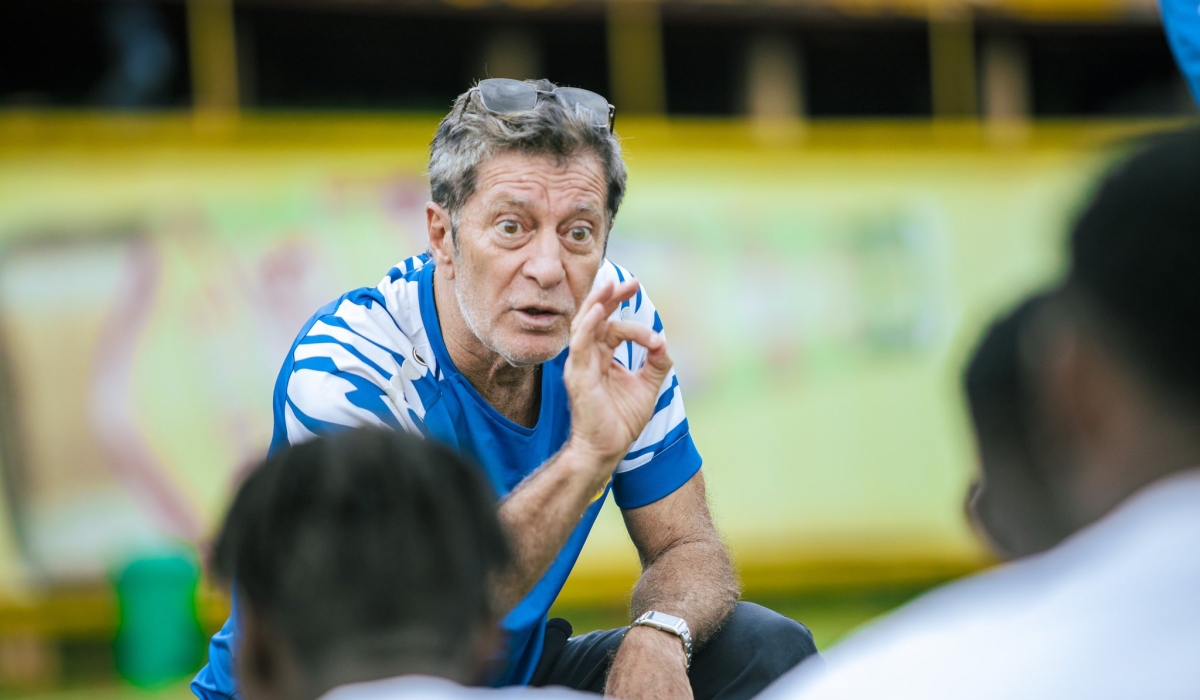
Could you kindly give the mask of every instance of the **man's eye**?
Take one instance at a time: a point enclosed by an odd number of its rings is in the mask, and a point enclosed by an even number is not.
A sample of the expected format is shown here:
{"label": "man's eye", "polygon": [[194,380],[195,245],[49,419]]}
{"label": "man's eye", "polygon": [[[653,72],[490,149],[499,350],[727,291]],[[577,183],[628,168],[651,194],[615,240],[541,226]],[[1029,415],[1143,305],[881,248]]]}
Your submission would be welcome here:
{"label": "man's eye", "polygon": [[573,242],[584,242],[591,236],[591,230],[586,227],[576,227],[571,229],[568,235]]}
{"label": "man's eye", "polygon": [[515,235],[519,233],[521,228],[519,223],[511,220],[505,220],[498,225],[501,232],[507,235]]}

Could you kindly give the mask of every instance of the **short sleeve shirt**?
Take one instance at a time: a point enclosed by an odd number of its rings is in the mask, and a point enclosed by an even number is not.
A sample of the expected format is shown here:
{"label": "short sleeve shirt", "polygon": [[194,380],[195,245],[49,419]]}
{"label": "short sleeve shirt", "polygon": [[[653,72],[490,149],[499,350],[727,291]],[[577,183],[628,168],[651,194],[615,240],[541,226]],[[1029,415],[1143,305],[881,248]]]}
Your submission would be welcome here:
{"label": "short sleeve shirt", "polygon": [[[434,263],[424,254],[398,264],[377,287],[354,290],[320,309],[304,326],[285,360],[275,387],[272,451],[330,432],[356,426],[388,426],[439,440],[476,460],[501,498],[561,449],[570,431],[568,399],[562,377],[567,351],[542,365],[540,414],[534,427],[528,428],[509,421],[488,404],[454,366],[442,339],[433,294]],[[687,482],[701,468],[701,458],[691,438],[677,378],[673,370],[660,388],[653,416],[616,469],[612,481],[590,506],[541,581],[501,622],[508,639],[507,663],[498,685],[528,684],[540,658],[547,613],[566,580],[610,491],[621,509],[637,508],[660,500]],[[192,684],[200,697],[232,697],[233,691],[231,656],[237,623],[232,617],[210,647],[210,662]],[[643,289],[622,305],[613,316],[663,330],[661,318]],[[627,342],[615,350],[615,361],[635,371],[645,363],[646,350]],[[594,284],[631,279],[629,272],[606,259]]]}

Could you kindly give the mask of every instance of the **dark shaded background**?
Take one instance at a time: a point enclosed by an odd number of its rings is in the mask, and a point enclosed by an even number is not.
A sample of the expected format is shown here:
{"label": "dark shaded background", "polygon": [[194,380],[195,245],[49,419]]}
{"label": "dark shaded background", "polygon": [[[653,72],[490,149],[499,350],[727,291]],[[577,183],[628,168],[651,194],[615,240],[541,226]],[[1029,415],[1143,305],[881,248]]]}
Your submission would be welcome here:
{"label": "dark shaded background", "polygon": [[[482,76],[480,55],[487,36],[498,30],[518,30],[532,43],[545,75],[560,83],[581,86],[606,94],[609,88],[606,27],[602,4],[553,5],[533,12],[500,6],[467,11],[446,5],[339,3],[281,4],[235,2],[242,105],[251,109],[440,111],[473,80]],[[918,117],[930,115],[929,37],[925,21],[877,16],[850,18],[783,8],[668,5],[663,9],[662,32],[668,114],[732,116],[744,111],[741,98],[746,44],[754,33],[769,30],[794,40],[801,47],[803,96],[808,117]],[[187,107],[190,102],[186,10],[181,2],[9,1],[0,4],[0,106],[152,108]],[[1025,23],[981,17],[974,20],[976,51],[991,37],[1004,37],[1025,49],[1028,60],[1033,117],[1141,116],[1182,114],[1192,110],[1159,25],[1152,22]]]}

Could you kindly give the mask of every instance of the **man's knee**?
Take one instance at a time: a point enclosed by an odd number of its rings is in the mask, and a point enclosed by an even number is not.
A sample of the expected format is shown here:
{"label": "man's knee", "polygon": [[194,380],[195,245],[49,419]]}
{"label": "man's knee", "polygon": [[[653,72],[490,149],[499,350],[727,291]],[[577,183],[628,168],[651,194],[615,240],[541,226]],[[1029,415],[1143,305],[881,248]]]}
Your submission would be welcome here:
{"label": "man's knee", "polygon": [[817,651],[811,632],[804,625],[757,604],[746,602],[740,602],[718,635],[713,639],[713,643],[721,646],[723,652],[747,657],[748,661],[763,665],[766,672],[782,674]]}
{"label": "man's knee", "polygon": [[722,628],[696,656],[691,673],[694,696],[698,700],[745,700],[754,696],[806,658],[816,653],[811,634],[803,625],[761,606],[745,602],[739,603]]}

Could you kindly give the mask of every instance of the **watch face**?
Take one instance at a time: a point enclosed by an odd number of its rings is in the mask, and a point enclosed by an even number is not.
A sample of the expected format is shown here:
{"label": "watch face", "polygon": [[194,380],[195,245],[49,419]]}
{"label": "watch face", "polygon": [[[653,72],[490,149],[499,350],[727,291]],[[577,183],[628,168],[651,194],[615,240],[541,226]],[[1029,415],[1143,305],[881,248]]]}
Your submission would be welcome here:
{"label": "watch face", "polygon": [[665,626],[682,636],[688,632],[685,622],[680,618],[668,614],[656,612],[650,612],[648,620]]}

